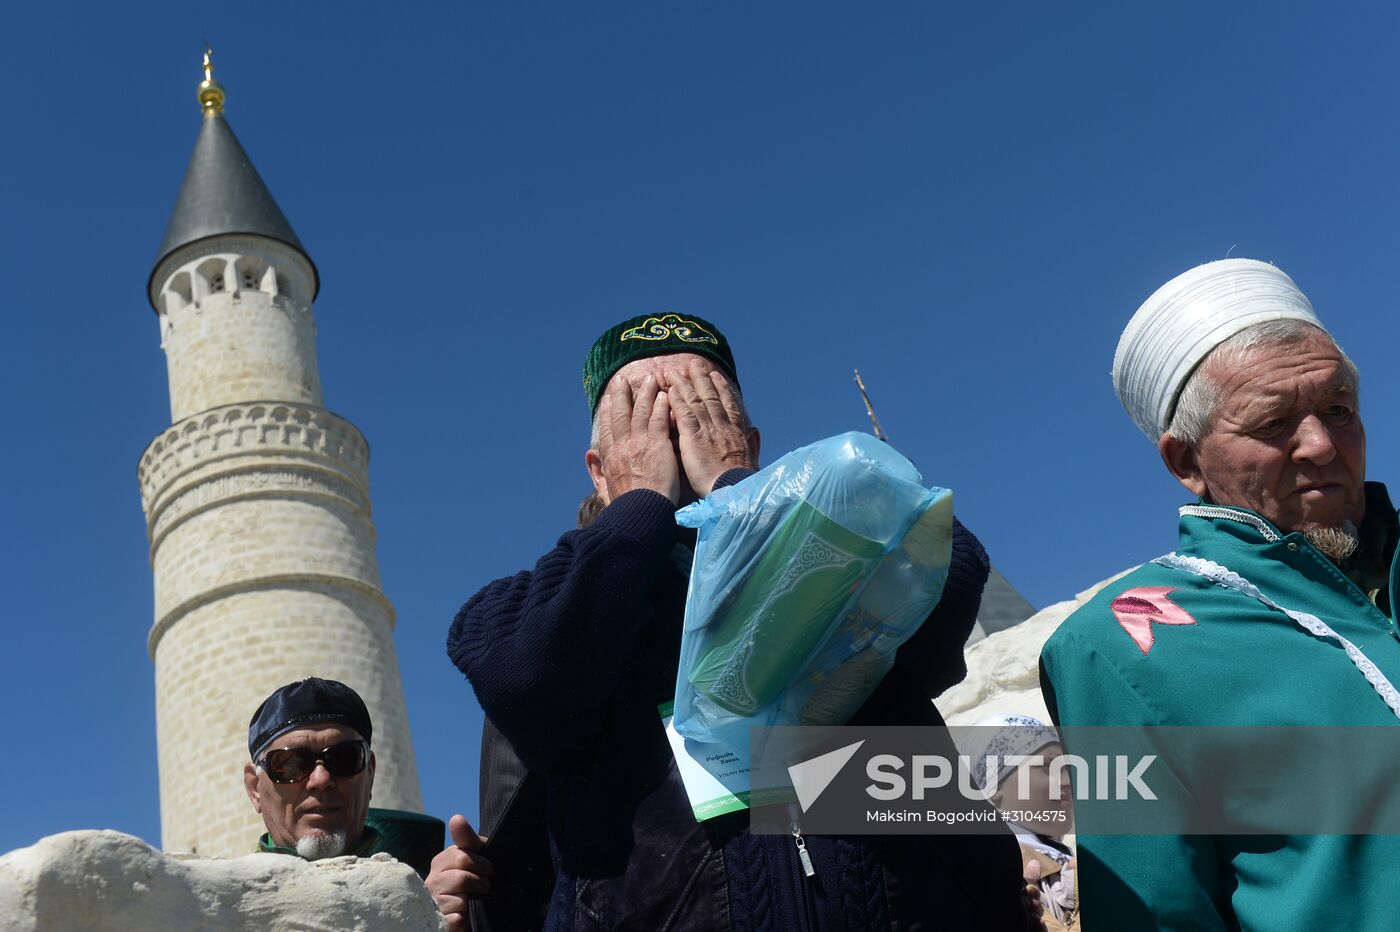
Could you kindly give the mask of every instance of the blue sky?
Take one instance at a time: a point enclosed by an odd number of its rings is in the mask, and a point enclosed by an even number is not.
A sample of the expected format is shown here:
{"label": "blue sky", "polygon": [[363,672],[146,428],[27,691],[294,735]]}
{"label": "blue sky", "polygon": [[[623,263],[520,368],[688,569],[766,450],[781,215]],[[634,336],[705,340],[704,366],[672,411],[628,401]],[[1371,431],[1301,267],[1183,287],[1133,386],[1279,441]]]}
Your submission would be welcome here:
{"label": "blue sky", "polygon": [[1118,334],[1137,304],[1174,273],[1225,254],[1274,260],[1297,280],[1363,371],[1372,479],[1394,475],[1400,440],[1381,416],[1395,401],[1397,150],[1400,12],[1390,4],[1303,4],[563,3],[30,5],[12,7],[0,36],[0,307],[12,338],[0,385],[8,402],[0,482],[5,498],[0,698],[8,711],[1,852],[68,828],[114,827],[158,842],[150,572],[135,471],[138,454],[169,422],[165,364],[144,287],[200,122],[194,91],[203,39],[213,42],[229,119],[319,267],[318,345],[326,402],[367,435],[383,585],[398,609],[397,645],[428,810],[476,812],[479,709],[442,647],[458,605],[486,581],[530,565],[566,527],[588,486],[581,459],[588,435],[579,364],[596,334],[624,317],[660,309],[698,313],[728,333],[768,460],[806,442],[866,424],[850,370],[862,369],[885,428],[931,483],[953,488],[959,513],[1026,598],[1041,607],[1173,546],[1176,506],[1186,499],[1120,409],[1107,376]]}

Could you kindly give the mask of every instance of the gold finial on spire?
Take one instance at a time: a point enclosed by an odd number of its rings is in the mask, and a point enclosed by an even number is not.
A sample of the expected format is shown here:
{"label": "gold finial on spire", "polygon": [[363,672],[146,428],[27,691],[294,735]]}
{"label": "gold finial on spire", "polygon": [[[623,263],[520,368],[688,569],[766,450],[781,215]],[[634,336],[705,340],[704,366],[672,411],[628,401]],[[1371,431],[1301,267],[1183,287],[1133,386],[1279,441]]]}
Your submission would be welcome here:
{"label": "gold finial on spire", "polygon": [[203,67],[205,78],[198,86],[197,97],[206,118],[222,114],[226,95],[222,86],[213,79],[212,46],[206,43],[203,59]]}

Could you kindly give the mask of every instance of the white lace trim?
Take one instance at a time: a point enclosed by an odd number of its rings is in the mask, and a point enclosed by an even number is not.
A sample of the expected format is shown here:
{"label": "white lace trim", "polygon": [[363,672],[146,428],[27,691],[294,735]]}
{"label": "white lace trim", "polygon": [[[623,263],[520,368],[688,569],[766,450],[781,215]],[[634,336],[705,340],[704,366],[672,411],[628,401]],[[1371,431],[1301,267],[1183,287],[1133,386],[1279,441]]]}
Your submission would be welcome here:
{"label": "white lace trim", "polygon": [[1151,562],[1185,571],[1208,579],[1218,585],[1238,591],[1254,598],[1271,608],[1284,613],[1306,630],[1316,636],[1334,641],[1342,646],[1348,657],[1376,691],[1395,715],[1400,719],[1400,694],[1385,676],[1356,645],[1340,635],[1315,615],[1289,609],[1276,603],[1245,578],[1221,565],[1205,559],[1187,556],[1173,552],[1159,557]]}

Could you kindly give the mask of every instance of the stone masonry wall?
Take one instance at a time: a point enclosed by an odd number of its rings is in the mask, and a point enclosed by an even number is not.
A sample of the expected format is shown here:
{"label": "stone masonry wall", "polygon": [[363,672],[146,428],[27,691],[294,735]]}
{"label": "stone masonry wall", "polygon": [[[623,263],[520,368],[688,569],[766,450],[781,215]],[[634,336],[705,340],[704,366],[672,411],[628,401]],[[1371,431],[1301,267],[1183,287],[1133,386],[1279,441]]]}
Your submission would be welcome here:
{"label": "stone masonry wall", "polygon": [[237,592],[191,611],[169,629],[156,648],[156,683],[162,841],[164,850],[228,857],[250,852],[263,827],[243,788],[248,720],[260,701],[277,686],[312,674],[346,682],[364,698],[375,727],[373,745],[377,762],[372,804],[381,807],[422,812],[422,801],[399,672],[382,603],[363,594],[324,584],[284,582]]}
{"label": "stone masonry wall", "polygon": [[257,237],[225,237],[201,246],[189,247],[162,265],[168,269],[158,300],[162,342],[167,358],[173,421],[226,404],[259,400],[322,404],[322,392],[314,344],[315,328],[310,305],[310,273],[303,259],[283,245]]}
{"label": "stone masonry wall", "polygon": [[370,506],[367,444],[354,425],[322,408],[310,308],[312,277],[306,260],[287,247],[255,237],[225,237],[188,247],[163,262],[158,296],[176,422],[150,443],[138,467],[155,583],[155,621],[147,642],[156,667],[157,720],[163,848],[229,858],[250,851],[263,828],[243,789],[247,723],[260,701],[277,686],[311,675],[343,680],[363,696],[372,716],[377,765],[373,798],[379,807],[422,811],[422,801],[393,641],[394,609],[381,589]]}

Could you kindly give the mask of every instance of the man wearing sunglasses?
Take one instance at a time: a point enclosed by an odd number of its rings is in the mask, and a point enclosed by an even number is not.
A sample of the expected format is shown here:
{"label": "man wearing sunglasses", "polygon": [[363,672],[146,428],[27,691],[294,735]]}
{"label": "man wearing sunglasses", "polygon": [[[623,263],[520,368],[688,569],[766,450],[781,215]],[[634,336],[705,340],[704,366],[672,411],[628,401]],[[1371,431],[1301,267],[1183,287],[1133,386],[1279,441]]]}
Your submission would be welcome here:
{"label": "man wearing sunglasses", "polygon": [[262,815],[267,831],[258,841],[258,851],[298,855],[310,861],[347,854],[365,856],[378,851],[376,830],[366,825],[376,760],[370,748],[372,726],[366,706],[354,690],[340,682],[313,677],[280,687],[259,706],[249,725],[249,760],[244,769],[245,789],[255,809]]}

